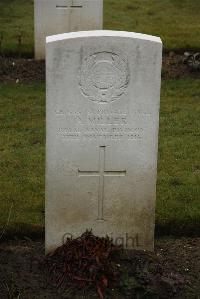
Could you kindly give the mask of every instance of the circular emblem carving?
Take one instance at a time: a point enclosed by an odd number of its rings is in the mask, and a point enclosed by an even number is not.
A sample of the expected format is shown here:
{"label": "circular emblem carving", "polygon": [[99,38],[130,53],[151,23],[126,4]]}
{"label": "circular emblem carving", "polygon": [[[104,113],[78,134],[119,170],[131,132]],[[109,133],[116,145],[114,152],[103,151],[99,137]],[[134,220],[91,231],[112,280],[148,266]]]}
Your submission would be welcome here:
{"label": "circular emblem carving", "polygon": [[129,72],[128,63],[123,60],[120,56],[114,53],[106,52],[100,52],[92,55],[84,59],[80,71],[79,84],[82,92],[85,97],[92,101],[99,103],[109,103],[114,101],[118,99],[125,91],[129,82]]}

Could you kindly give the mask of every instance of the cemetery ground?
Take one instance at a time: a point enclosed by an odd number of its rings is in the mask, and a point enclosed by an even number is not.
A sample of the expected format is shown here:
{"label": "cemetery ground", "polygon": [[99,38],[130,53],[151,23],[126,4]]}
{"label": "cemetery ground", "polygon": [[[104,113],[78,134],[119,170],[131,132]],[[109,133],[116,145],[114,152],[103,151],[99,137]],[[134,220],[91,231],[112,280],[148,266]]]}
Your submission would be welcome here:
{"label": "cemetery ground", "polygon": [[[44,73],[44,63],[30,61],[10,59],[3,68],[5,73],[1,75],[0,93],[1,103],[1,177],[0,184],[1,200],[0,223],[4,234],[1,239],[0,252],[0,262],[2,266],[0,271],[2,295],[6,298],[57,298],[98,298],[94,290],[87,291],[87,295],[83,295],[82,291],[78,291],[71,286],[65,291],[57,291],[56,287],[46,283],[46,277],[41,266],[44,256],[44,163],[45,149],[44,145],[45,133],[45,94]],[[157,196],[156,223],[156,237],[155,255],[151,256],[147,253],[144,259],[149,268],[144,270],[148,274],[146,279],[151,279],[151,272],[160,267],[166,271],[166,276],[162,277],[161,286],[159,279],[154,286],[150,286],[143,298],[199,298],[200,244],[199,234],[200,228],[199,180],[200,168],[198,163],[199,151],[198,129],[199,115],[199,91],[200,83],[199,72],[193,72],[184,67],[180,73],[177,69],[181,63],[173,64],[169,68],[170,54],[165,57],[163,76],[161,95],[160,127],[159,144]],[[143,286],[138,285],[138,281],[128,274],[131,270],[126,261],[119,259],[118,261],[123,270],[119,286],[114,285],[106,291],[106,298],[131,298],[136,290],[144,294]],[[172,289],[181,289],[176,295]],[[134,264],[134,258],[128,264]],[[138,258],[143,258],[144,252]],[[15,66],[22,64],[22,68]],[[170,279],[171,272],[174,276]]]}
{"label": "cemetery ground", "polygon": [[[120,278],[108,286],[105,290],[105,299],[131,299],[135,298],[144,299],[172,299],[198,299],[200,294],[199,291],[200,279],[199,275],[200,267],[200,238],[182,238],[165,237],[156,240],[155,247],[155,254],[151,254],[143,252],[133,252],[133,256],[129,256],[123,255],[117,259],[117,263],[120,273]],[[0,261],[1,265],[0,272],[0,293],[2,299],[12,299],[21,298],[25,299],[46,298],[58,299],[56,298],[77,299],[96,299],[100,298],[97,294],[95,287],[86,289],[85,293],[81,288],[76,287],[72,284],[68,283],[66,288],[57,289],[55,282],[50,282],[44,274],[44,241],[38,239],[34,241],[28,238],[17,239],[0,244]]]}
{"label": "cemetery ground", "polygon": [[[117,286],[115,284],[106,291],[106,298],[133,298],[136,290],[141,296],[136,298],[192,298],[196,299],[200,297],[200,207],[199,196],[200,192],[199,119],[200,77],[198,71],[193,72],[182,63],[182,55],[185,50],[200,50],[199,29],[199,16],[200,2],[196,0],[157,1],[151,0],[142,5],[142,1],[122,0],[105,0],[104,11],[104,28],[107,29],[134,31],[157,35],[161,37],[165,46],[165,54],[163,62],[161,100],[157,190],[155,254],[139,253],[137,258],[144,261],[141,273],[144,277],[137,279],[130,273],[136,257],[119,258],[118,262],[122,269],[122,275]],[[33,0],[13,0],[6,3],[0,2],[0,53],[3,57],[0,61],[0,126],[1,130],[0,147],[0,203],[0,298],[98,298],[95,290],[90,290],[86,295],[71,286],[65,291],[58,291],[54,286],[47,284],[43,269],[44,249],[44,211],[45,101],[44,64],[25,57],[33,58]],[[142,281],[152,279],[152,273],[159,274],[160,266],[164,271],[164,276],[160,277],[146,289]],[[172,293],[176,288],[178,293]]]}
{"label": "cemetery ground", "polygon": [[[198,37],[199,33],[199,18],[200,2],[197,0],[178,0],[174,1],[168,0],[163,1],[151,0],[146,1],[136,0],[117,0],[104,0],[104,29],[119,30],[139,32],[160,36],[166,49],[200,49],[200,41]],[[31,57],[33,56],[34,47],[33,20],[33,0],[14,0],[7,1],[5,6],[4,1],[0,1],[0,21],[1,25],[0,32],[0,54],[19,56],[21,55]]]}
{"label": "cemetery ground", "polygon": [[[10,209],[13,209],[7,232],[26,233],[40,233],[43,225],[44,213],[44,154],[45,148],[44,144],[45,116],[45,86],[43,82],[25,84],[19,83],[5,82],[0,84],[1,104],[1,143],[0,147],[1,155],[1,196],[3,200],[1,204],[0,219],[1,224],[5,223]],[[198,236],[200,229],[199,179],[199,166],[198,162],[199,152],[199,96],[200,78],[192,79],[188,77],[183,79],[173,80],[162,80],[160,123],[158,169],[157,198],[157,211],[156,215],[157,233],[162,234],[171,234],[189,236]]]}

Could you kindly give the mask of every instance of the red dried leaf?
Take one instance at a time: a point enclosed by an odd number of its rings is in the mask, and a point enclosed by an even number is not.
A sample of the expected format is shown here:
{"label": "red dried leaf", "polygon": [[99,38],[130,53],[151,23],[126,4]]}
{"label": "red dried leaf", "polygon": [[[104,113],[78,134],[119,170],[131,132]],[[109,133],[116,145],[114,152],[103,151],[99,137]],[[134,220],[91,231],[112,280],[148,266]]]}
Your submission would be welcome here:
{"label": "red dried leaf", "polygon": [[100,298],[103,299],[104,297],[101,289],[99,285],[97,287],[97,292]]}
{"label": "red dried leaf", "polygon": [[102,276],[101,280],[103,284],[103,285],[107,287],[108,285],[108,280],[106,276]]}

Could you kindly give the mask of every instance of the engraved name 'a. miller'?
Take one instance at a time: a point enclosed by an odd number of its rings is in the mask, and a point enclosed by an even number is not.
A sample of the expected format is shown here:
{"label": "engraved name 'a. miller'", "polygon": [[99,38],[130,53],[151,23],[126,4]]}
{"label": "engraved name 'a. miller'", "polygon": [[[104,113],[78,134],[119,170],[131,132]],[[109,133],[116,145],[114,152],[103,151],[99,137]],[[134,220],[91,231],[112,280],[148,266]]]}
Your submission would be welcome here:
{"label": "engraved name 'a. miller'", "polygon": [[128,64],[126,61],[117,54],[109,52],[99,52],[91,55],[83,60],[79,75],[79,86],[81,90],[83,95],[90,100],[97,103],[109,103],[119,99],[125,91],[128,85],[130,76]]}

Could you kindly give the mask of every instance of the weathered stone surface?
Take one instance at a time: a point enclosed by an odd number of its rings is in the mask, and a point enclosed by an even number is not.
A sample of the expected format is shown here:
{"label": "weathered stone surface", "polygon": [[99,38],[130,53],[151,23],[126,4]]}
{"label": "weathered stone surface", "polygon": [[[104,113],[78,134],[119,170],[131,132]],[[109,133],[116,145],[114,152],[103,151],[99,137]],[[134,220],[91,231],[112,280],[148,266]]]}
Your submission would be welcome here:
{"label": "weathered stone surface", "polygon": [[35,37],[35,58],[39,60],[40,59],[45,59],[45,42],[46,36],[68,32],[71,32],[85,30],[97,30],[102,29],[103,23],[103,0],[34,0],[34,15]]}
{"label": "weathered stone surface", "polygon": [[112,236],[115,243],[123,243],[124,247],[140,249],[153,249],[154,243],[154,211],[156,195],[157,152],[159,119],[160,86],[162,45],[161,40],[157,37],[134,33],[107,31],[93,31],[89,32],[70,33],[47,37],[47,133],[46,156],[46,248],[47,252],[61,244],[64,234],[70,234],[74,237],[78,236],[87,229],[93,229],[94,234]]}

